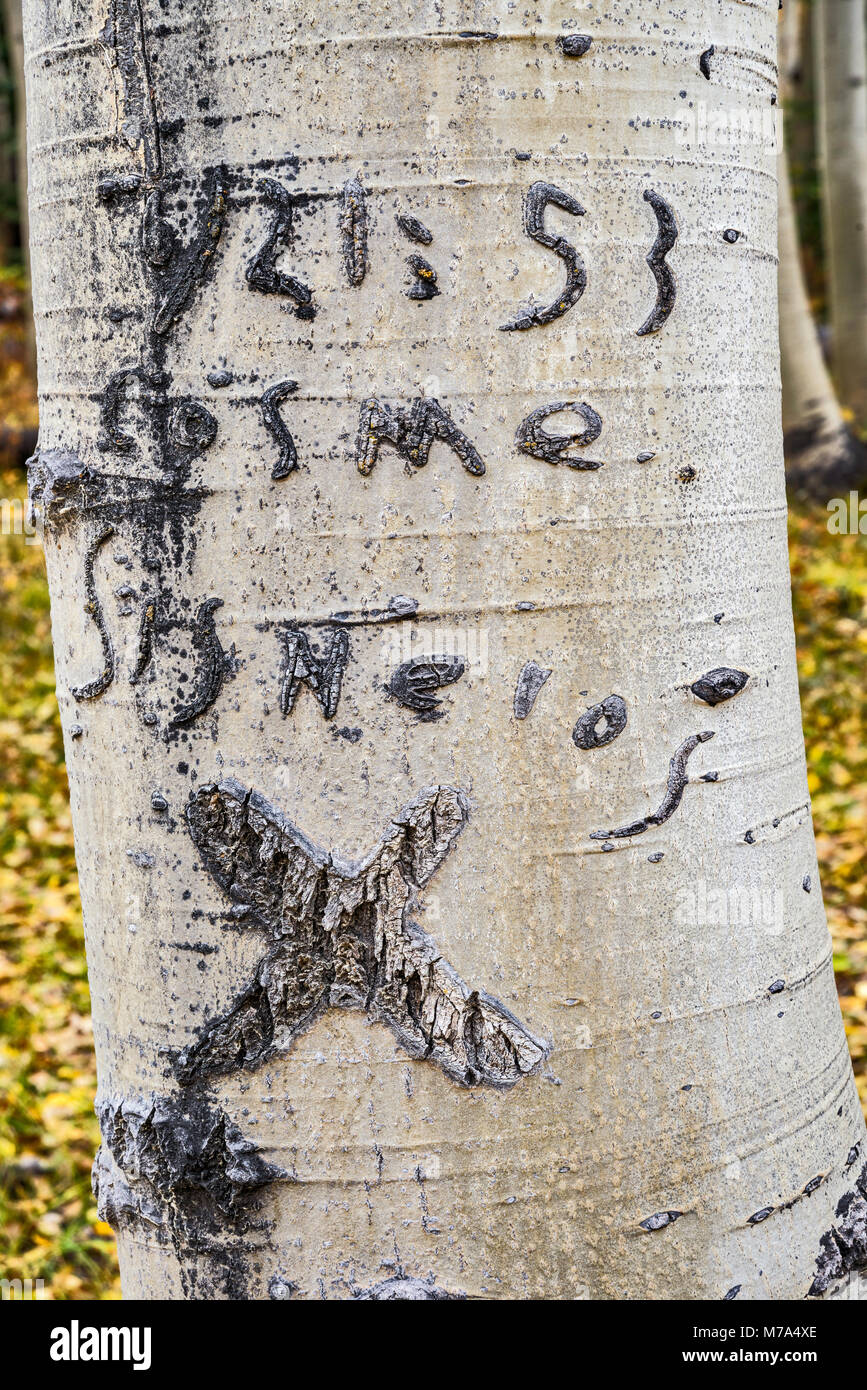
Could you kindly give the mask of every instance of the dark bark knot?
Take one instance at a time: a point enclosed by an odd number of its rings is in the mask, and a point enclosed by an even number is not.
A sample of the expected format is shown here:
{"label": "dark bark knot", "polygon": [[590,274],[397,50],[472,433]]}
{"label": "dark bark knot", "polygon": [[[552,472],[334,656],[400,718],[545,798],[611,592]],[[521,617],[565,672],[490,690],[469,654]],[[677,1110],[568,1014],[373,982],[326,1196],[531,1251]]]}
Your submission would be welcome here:
{"label": "dark bark knot", "polygon": [[359,1009],[385,1024],[411,1056],[430,1061],[458,1083],[507,1089],[546,1061],[549,1044],[531,1034],[504,1005],[481,990],[469,988],[441,956],[433,939],[409,917],[420,891],[428,884],[468,822],[468,805],[462,791],[448,787],[427,787],[394,817],[378,844],[361,861],[349,862],[312,844],[281,811],[232,780],[194,791],[186,813],[190,833],[209,872],[234,902],[232,918],[266,932],[269,944],[252,978],[228,1010],[207,1023],[195,1041],[174,1056],[175,1072],[183,1085],[207,1076],[256,1067],[275,1054],[286,1051],[327,1007]]}

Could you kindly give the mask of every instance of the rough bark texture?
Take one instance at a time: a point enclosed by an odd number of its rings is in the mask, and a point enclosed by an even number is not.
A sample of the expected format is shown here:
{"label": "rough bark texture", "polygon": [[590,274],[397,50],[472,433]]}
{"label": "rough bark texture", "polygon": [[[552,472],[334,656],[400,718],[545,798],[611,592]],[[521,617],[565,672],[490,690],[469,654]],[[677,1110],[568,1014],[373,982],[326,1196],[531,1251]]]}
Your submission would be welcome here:
{"label": "rough bark texture", "polygon": [[[116,1224],[127,1296],[331,1299],[804,1297],[834,1264],[826,1238],[851,1241],[843,1200],[864,1130],[836,999],[809,815],[786,562],[776,309],[776,180],[772,153],[721,154],[688,134],[693,105],[766,113],[775,94],[775,0],[753,3],[553,5],[399,3],[247,5],[27,0],[33,247],[43,423],[32,493],[45,522],[57,660],[88,940],[104,1142],[95,1173],[102,1211]],[[832,1291],[862,1259],[859,1250],[831,1274]]]}
{"label": "rough bark texture", "polygon": [[862,425],[867,423],[867,30],[863,0],[814,0],[818,130],[822,177],[824,238],[829,270],[832,365],[840,399]]}

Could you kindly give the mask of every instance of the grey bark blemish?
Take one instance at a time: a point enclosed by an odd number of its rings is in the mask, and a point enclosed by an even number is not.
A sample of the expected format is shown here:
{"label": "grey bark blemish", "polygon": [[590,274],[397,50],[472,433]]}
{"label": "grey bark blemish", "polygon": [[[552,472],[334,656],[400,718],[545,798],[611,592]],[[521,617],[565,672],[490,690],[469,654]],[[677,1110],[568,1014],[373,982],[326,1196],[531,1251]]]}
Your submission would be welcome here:
{"label": "grey bark blemish", "polygon": [[112,0],[102,40],[113,49],[122,84],[123,100],[123,120],[120,130],[125,143],[135,151],[141,144],[146,174],[152,178],[161,176],[162,166],[159,129],[153,97],[153,85],[146,52],[142,9],[140,0]]}
{"label": "grey bark blemish", "polygon": [[353,1299],[359,1301],[425,1301],[466,1300],[466,1294],[447,1291],[428,1281],[399,1274],[367,1289],[357,1289],[353,1294]]}
{"label": "grey bark blemish", "polygon": [[195,1094],[112,1099],[96,1104],[103,1144],[94,1162],[93,1183],[100,1218],[118,1229],[138,1219],[156,1227],[177,1222],[188,1232],[197,1229],[220,1231],[226,1223],[243,1218],[251,1197],[267,1185],[288,1175],[281,1169],[266,1162],[225,1113]]}
{"label": "grey bark blemish", "polygon": [[359,472],[365,477],[371,473],[378,459],[380,446],[384,442],[390,444],[405,462],[405,470],[409,474],[427,464],[432,444],[438,439],[444,441],[458,457],[466,471],[477,477],[485,474],[485,465],[475,448],[455,424],[448,412],[433,398],[421,397],[412,401],[408,407],[389,407],[375,398],[369,398],[362,403],[356,445],[356,461]]}
{"label": "grey bark blemish", "polygon": [[592,36],[579,34],[557,36],[556,45],[566,58],[582,58],[589,50],[592,44]]}
{"label": "grey bark blemish", "polygon": [[399,229],[407,238],[419,244],[430,245],[433,240],[433,235],[427,227],[416,217],[410,214],[397,214],[396,221]]}
{"label": "grey bark blemish", "polygon": [[350,645],[348,633],[338,628],[331,629],[326,636],[327,646],[321,656],[315,653],[306,634],[298,628],[291,626],[278,634],[284,649],[284,655],[279,702],[284,717],[292,713],[302,684],[307,685],[319,704],[325,719],[333,718],[338,709],[343,676],[349,657]]}
{"label": "grey bark blemish", "polygon": [[820,1250],[815,1262],[816,1274],[808,1291],[807,1297],[815,1297],[824,1293],[834,1284],[850,1273],[867,1267],[867,1164],[862,1169],[853,1188],[843,1194],[836,1207],[835,1215],[839,1220],[820,1238]]}
{"label": "grey bark blemish", "polygon": [[274,213],[266,238],[250,261],[245,272],[245,277],[250,288],[265,294],[291,298],[294,302],[296,316],[303,318],[312,318],[315,312],[310,288],[296,277],[277,269],[276,264],[277,255],[291,242],[293,223],[293,207],[291,194],[276,180],[266,178],[259,182],[258,189],[267,203],[274,208]]}
{"label": "grey bark blemish", "polygon": [[554,251],[565,263],[567,271],[566,283],[557,298],[546,306],[530,305],[519,310],[513,318],[501,326],[501,331],[521,331],[552,322],[567,312],[581,297],[586,287],[586,272],[583,262],[575,249],[565,238],[544,231],[544,214],[549,203],[576,216],[583,216],[585,210],[572,195],[544,181],[536,181],[530,188],[525,197],[523,209],[524,227],[526,234],[540,245]]}
{"label": "grey bark blemish", "polygon": [[516,719],[523,720],[528,717],[543,686],[552,674],[552,670],[541,667],[533,660],[526,662],[519,674],[513,698],[513,711]]}
{"label": "grey bark blemish", "polygon": [[275,1301],[289,1301],[299,1289],[298,1284],[280,1275],[273,1275],[270,1280],[268,1286],[268,1298]]}
{"label": "grey bark blemish", "polygon": [[349,284],[355,288],[363,282],[368,266],[368,231],[365,190],[359,179],[354,177],[343,184],[341,220],[340,224],[343,250],[344,267]]}
{"label": "grey bark blemish", "polygon": [[639,1222],[640,1227],[648,1232],[655,1232],[672,1224],[683,1216],[683,1212],[676,1210],[663,1210],[652,1215]]}
{"label": "grey bark blemish", "polygon": [[465,671],[465,663],[457,657],[433,655],[429,657],[417,657],[401,664],[393,672],[389,685],[389,692],[400,704],[419,713],[424,721],[434,721],[443,717],[445,711],[440,708],[442,702],[434,697],[435,691],[460,679]]}
{"label": "grey bark blemish", "polygon": [[724,667],[719,667],[707,672],[688,687],[696,697],[711,706],[715,706],[732,698],[743,690],[749,679],[749,674],[740,670]]}
{"label": "grey bark blemish", "polygon": [[416,301],[427,301],[437,296],[441,293],[439,289],[437,273],[427,260],[417,254],[413,254],[406,258],[406,264],[411,274],[411,283],[406,292],[407,297]]}
{"label": "grey bark blemish", "polygon": [[298,384],[295,380],[285,380],[267,389],[262,396],[262,410],[265,426],[278,444],[279,455],[271,474],[272,480],[281,480],[298,467],[297,450],[292,436],[280,414],[279,407],[281,403],[297,390]]}
{"label": "grey bark blemish", "polygon": [[[570,448],[584,448],[598,438],[603,428],[602,419],[596,411],[586,403],[559,401],[537,408],[522,420],[516,432],[515,440],[517,448],[522,452],[552,464],[564,463],[571,468],[579,470],[597,470],[604,465],[600,462],[572,456],[566,452]],[[563,411],[571,411],[580,415],[588,427],[583,431],[562,435],[553,435],[541,428],[546,419]]]}
{"label": "grey bark blemish", "polygon": [[646,189],[643,196],[655,213],[658,225],[657,236],[646,260],[656,282],[657,290],[657,300],[646,320],[637,331],[637,336],[644,336],[660,331],[672,312],[676,297],[676,281],[666,258],[675,245],[678,234],[677,224],[672,208],[658,193],[651,189]]}
{"label": "grey bark blemish", "polygon": [[211,412],[198,401],[182,401],[172,411],[169,427],[170,433],[176,445],[191,454],[198,454],[211,445],[216,437],[217,429],[217,421]]}
{"label": "grey bark blemish", "polygon": [[[586,750],[601,748],[609,744],[621,734],[627,725],[627,707],[621,696],[614,693],[590,708],[577,721],[572,732],[572,739],[576,747]],[[599,723],[603,723],[602,730],[598,729]]]}
{"label": "grey bark blemish", "polygon": [[229,781],[195,790],[187,809],[187,826],[208,870],[249,921],[265,931],[269,944],[251,980],[228,1011],[207,1022],[196,1041],[174,1055],[174,1070],[184,1086],[212,1075],[254,1068],[292,1045],[328,1006],[363,1010],[386,1025],[411,1056],[431,1062],[461,1086],[487,1085],[504,1091],[538,1068],[550,1054],[549,1044],[531,1034],[504,1005],[481,990],[470,989],[441,956],[430,936],[409,917],[420,890],[427,885],[467,824],[469,812],[463,792],[451,787],[427,787],[395,817],[376,846],[359,862],[346,861],[313,845],[286,816],[257,793]]}
{"label": "grey bark blemish", "polygon": [[85,611],[97,629],[101,641],[104,663],[102,672],[92,681],[72,689],[73,698],[82,701],[89,701],[102,695],[113,682],[115,673],[115,658],[113,646],[95,584],[94,568],[97,555],[106,542],[115,534],[114,526],[106,526],[99,532],[91,543],[86,553],[84,565],[85,595]]}
{"label": "grey bark blemish", "polygon": [[162,191],[158,188],[151,191],[146,198],[141,230],[141,241],[142,253],[150,266],[155,269],[162,269],[171,259],[175,252],[177,240],[175,230],[163,214]]}
{"label": "grey bark blemish", "polygon": [[652,825],[658,825],[669,819],[679,805],[688,781],[686,770],[687,762],[691,754],[698,745],[714,737],[713,731],[702,731],[687,738],[676,751],[670,762],[666,792],[657,810],[646,818],[611,830],[599,830],[591,832],[590,839],[626,838],[643,833]]}

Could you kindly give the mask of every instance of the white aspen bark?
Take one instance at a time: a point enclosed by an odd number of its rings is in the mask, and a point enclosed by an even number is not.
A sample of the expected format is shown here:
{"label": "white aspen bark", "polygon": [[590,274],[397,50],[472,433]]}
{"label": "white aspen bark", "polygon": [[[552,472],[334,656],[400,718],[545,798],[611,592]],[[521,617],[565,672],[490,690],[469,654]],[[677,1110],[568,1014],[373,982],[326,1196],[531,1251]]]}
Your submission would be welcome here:
{"label": "white aspen bark", "polygon": [[699,137],[696,108],[764,117],[775,91],[776,3],[511,5],[502,0],[369,0],[356,4],[26,0],[32,244],[40,364],[41,440],[31,490],[45,525],[57,663],[87,934],[104,1142],[95,1171],[101,1210],[116,1228],[128,1298],[780,1299],[834,1290],[865,1260],[864,1129],[835,992],[809,812],[786,561],[776,302],[776,174],[771,150],[733,154]]}
{"label": "white aspen bark", "polygon": [[800,259],[800,249],[785,146],[781,144],[778,159],[779,217],[778,226],[779,270],[778,286],[782,390],[782,413],[787,476],[791,485],[806,493],[827,499],[833,489],[854,486],[864,475],[863,451],[846,424],[823,357],[810,306]]}
{"label": "white aspen bark", "polygon": [[867,84],[867,33],[863,0],[814,0],[818,133],[822,179],[824,239],[829,272],[829,293],[833,372],[840,399],[860,423],[867,423]]}

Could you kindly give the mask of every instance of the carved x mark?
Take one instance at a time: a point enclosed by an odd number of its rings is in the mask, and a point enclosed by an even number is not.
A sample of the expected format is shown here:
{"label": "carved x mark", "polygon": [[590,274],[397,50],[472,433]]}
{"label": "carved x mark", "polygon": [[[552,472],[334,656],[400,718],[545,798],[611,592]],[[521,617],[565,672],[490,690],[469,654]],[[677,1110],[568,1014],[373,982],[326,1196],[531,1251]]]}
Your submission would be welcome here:
{"label": "carved x mark", "polygon": [[345,861],[314,846],[284,814],[258,794],[231,780],[194,791],[186,813],[190,833],[209,872],[235,902],[232,916],[265,929],[271,941],[251,980],[228,1011],[207,1024],[196,1041],[173,1057],[176,1074],[183,1085],[209,1075],[253,1068],[290,1047],[327,1007],[360,1009],[386,1024],[410,1055],[431,1061],[459,1084],[508,1088],[541,1064],[551,1050],[544,1041],[532,1035],[504,1005],[481,990],[470,989],[441,956],[432,938],[410,918],[419,890],[427,885],[468,822],[468,805],[463,793],[452,787],[428,787],[397,814],[374,849],[360,862]]}

